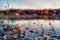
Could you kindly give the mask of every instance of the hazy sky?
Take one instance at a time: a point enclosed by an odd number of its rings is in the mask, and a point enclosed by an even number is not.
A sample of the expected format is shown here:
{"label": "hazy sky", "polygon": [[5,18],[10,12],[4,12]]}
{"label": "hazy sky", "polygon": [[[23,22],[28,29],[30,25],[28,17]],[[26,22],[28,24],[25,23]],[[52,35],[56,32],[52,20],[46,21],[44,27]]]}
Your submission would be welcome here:
{"label": "hazy sky", "polygon": [[[60,8],[60,0],[8,0],[9,6],[9,8],[20,9],[55,9]],[[8,8],[7,5],[7,0],[0,0],[0,9],[7,9]]]}

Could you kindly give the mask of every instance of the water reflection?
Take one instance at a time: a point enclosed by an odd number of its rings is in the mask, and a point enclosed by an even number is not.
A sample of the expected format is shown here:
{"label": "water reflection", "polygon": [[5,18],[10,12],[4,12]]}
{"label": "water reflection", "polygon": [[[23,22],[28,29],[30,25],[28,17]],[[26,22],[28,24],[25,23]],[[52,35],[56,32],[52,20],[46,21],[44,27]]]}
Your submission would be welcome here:
{"label": "water reflection", "polygon": [[[60,35],[60,30],[59,32],[60,28],[60,20],[16,20],[16,21],[12,23],[10,21],[9,24],[15,24],[13,25],[17,24],[20,25],[24,27],[28,27],[32,30],[36,30],[40,28],[41,25],[40,24],[44,25],[41,27],[47,30],[51,28],[52,27],[48,24],[51,23],[54,28],[55,31],[57,35]],[[6,21],[5,19],[5,23],[9,23]]]}

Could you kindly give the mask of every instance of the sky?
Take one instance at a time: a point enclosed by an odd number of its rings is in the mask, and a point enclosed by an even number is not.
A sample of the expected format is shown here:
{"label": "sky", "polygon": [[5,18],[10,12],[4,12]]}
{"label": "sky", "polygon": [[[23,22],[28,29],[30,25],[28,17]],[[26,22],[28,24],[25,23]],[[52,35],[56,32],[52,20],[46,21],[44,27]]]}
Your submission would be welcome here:
{"label": "sky", "polygon": [[0,0],[0,10],[3,9],[56,9],[60,8],[60,0],[8,0],[9,8],[7,5],[7,0]]}

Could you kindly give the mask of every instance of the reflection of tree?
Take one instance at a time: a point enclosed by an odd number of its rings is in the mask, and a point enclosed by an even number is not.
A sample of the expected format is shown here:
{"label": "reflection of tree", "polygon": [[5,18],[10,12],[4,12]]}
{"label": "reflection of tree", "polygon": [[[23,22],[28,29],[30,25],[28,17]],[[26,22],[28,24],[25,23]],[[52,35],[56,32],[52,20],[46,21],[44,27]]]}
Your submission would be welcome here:
{"label": "reflection of tree", "polygon": [[48,24],[52,27],[52,31],[55,31],[54,28],[51,23]]}
{"label": "reflection of tree", "polygon": [[44,29],[41,27],[43,26],[42,23],[40,27],[42,31],[42,34],[44,34]]}
{"label": "reflection of tree", "polygon": [[56,37],[55,29],[54,28],[50,22],[49,24],[51,27],[51,31],[52,31],[54,35],[51,37]]}
{"label": "reflection of tree", "polygon": [[42,30],[41,35],[42,36],[44,36],[44,30],[43,25],[42,23],[41,25],[39,20],[37,20],[38,24],[36,25],[41,27],[40,28],[38,28]]}

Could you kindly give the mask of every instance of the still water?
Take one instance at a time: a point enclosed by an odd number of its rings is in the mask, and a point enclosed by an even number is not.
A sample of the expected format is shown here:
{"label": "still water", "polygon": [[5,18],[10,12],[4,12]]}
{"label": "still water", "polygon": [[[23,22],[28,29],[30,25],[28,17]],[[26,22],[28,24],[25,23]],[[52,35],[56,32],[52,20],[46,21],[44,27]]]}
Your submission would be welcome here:
{"label": "still water", "polygon": [[12,22],[10,20],[9,23],[8,22],[6,19],[4,23],[6,24],[13,24],[13,25],[17,24],[24,27],[28,27],[32,30],[36,30],[40,28],[41,24],[44,26],[41,26],[45,29],[50,29],[52,27],[48,24],[51,23],[54,28],[54,29],[56,33],[56,35],[60,35],[60,20],[16,20]]}

